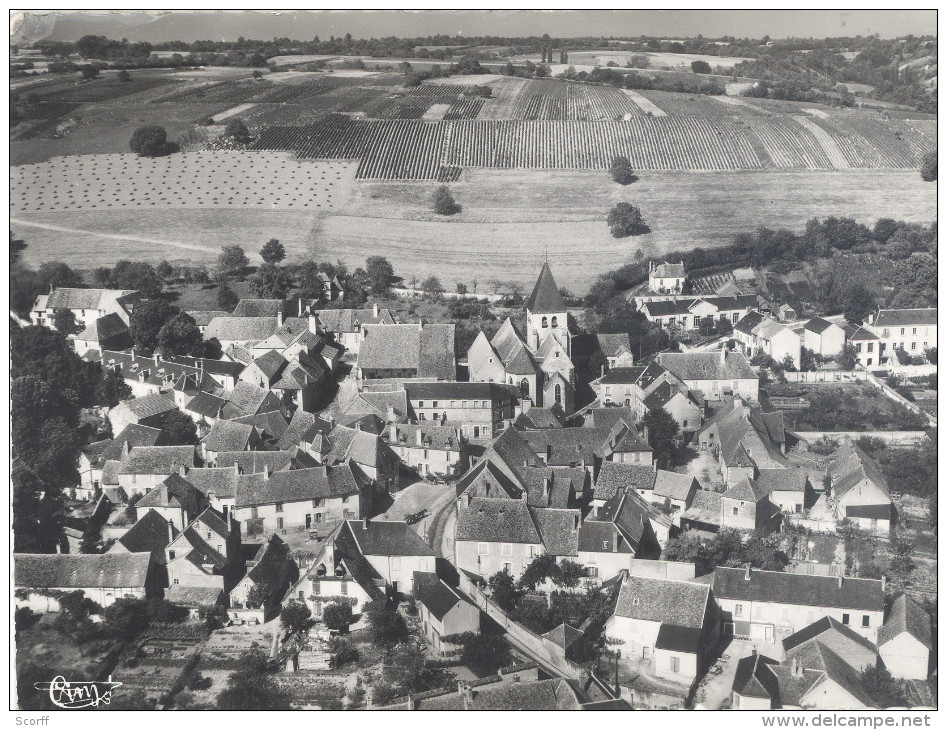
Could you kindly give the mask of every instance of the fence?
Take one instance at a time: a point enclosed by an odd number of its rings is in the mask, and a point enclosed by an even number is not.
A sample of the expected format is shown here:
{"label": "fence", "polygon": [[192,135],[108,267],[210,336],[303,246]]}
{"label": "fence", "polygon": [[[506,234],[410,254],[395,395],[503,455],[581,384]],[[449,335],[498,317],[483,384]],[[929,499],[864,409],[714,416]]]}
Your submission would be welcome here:
{"label": "fence", "polygon": [[827,371],[783,372],[787,383],[814,384],[831,384],[869,380],[869,376],[868,372],[863,370],[849,371]]}
{"label": "fence", "polygon": [[[462,294],[455,292],[439,292],[438,297],[442,299],[470,299],[478,301],[485,300],[491,303],[503,301],[510,294],[490,294],[472,293]],[[398,287],[391,289],[392,293],[400,298],[407,299],[423,299],[431,294],[421,289],[403,288]]]}
{"label": "fence", "polygon": [[497,606],[462,572],[459,588],[480,608],[506,631],[507,638],[537,661],[568,679],[583,680],[585,672],[581,667],[566,659],[564,649],[536,634],[508,617],[504,611]]}

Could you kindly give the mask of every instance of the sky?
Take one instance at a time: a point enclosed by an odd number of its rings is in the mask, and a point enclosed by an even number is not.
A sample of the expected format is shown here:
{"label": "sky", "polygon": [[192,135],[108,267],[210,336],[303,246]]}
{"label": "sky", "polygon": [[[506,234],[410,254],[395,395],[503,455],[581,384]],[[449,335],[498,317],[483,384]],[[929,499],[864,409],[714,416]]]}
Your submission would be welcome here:
{"label": "sky", "polygon": [[[168,40],[234,40],[240,36],[251,38],[289,37],[295,40],[351,34],[355,37],[392,36],[410,37],[443,34],[520,36],[549,34],[557,37],[658,35],[666,37],[721,36],[785,38],[867,35],[877,33],[886,38],[907,35],[936,34],[936,11],[892,10],[888,11],[858,10],[762,10],[711,10],[497,11],[475,10],[453,11],[430,10],[420,11],[262,11],[170,12],[137,10],[126,13],[93,11],[59,12],[53,21],[45,11],[32,11],[26,25],[36,29],[36,36],[59,40],[75,40],[86,32],[152,42]],[[19,26],[15,19],[11,27],[15,33]]]}

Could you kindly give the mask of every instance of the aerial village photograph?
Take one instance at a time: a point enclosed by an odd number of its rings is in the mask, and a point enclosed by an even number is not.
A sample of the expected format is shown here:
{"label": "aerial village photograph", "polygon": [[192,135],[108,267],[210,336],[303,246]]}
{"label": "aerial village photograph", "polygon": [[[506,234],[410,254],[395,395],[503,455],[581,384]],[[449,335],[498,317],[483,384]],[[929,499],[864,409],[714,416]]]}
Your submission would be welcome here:
{"label": "aerial village photograph", "polygon": [[69,716],[97,728],[127,726],[114,712],[176,710],[189,728],[196,711],[671,711],[739,711],[710,719],[759,726],[861,718],[875,725],[931,726],[937,702],[937,10],[394,10],[10,10],[9,267],[10,697],[17,724],[51,727]]}

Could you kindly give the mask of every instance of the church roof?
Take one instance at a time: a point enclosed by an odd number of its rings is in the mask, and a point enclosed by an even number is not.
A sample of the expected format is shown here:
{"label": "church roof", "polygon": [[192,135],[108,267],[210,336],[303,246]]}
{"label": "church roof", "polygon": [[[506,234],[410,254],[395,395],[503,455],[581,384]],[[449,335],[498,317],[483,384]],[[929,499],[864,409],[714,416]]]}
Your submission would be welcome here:
{"label": "church roof", "polygon": [[527,302],[527,309],[532,313],[553,312],[565,312],[567,309],[547,261],[545,262],[531,295]]}

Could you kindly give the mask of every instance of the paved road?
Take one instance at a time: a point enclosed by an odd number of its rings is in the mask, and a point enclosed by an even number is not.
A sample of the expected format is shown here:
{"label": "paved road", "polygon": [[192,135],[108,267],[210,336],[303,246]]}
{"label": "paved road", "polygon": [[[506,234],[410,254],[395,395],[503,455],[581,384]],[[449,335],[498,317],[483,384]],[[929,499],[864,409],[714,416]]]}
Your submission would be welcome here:
{"label": "paved road", "polygon": [[454,564],[454,527],[456,520],[455,502],[456,496],[453,490],[450,490],[433,503],[430,508],[433,515],[428,531],[428,541],[434,549],[437,556],[445,559]]}
{"label": "paved road", "polygon": [[23,226],[68,233],[78,234],[97,237],[110,240],[117,240],[125,242],[138,242],[191,250],[215,253],[218,249],[202,245],[185,243],[180,241],[162,240],[126,234],[112,234],[88,230],[77,229],[54,225],[28,221],[21,218],[15,218],[11,217],[10,222],[18,226]]}

